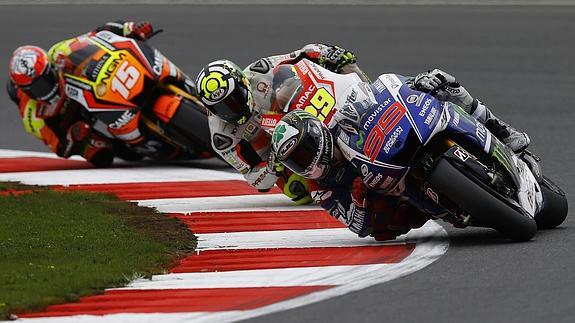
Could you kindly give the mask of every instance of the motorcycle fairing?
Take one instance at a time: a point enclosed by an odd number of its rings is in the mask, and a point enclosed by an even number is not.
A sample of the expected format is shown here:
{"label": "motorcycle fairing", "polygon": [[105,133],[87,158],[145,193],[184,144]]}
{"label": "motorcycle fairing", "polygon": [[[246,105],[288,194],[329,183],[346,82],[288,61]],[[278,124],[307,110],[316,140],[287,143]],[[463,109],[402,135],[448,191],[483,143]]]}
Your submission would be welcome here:
{"label": "motorcycle fairing", "polygon": [[149,46],[146,42],[140,41],[130,38],[123,37],[107,31],[101,31],[95,35],[94,39],[96,40],[101,39],[100,43],[105,43],[114,48],[119,50],[124,49],[128,51],[136,57],[138,62],[142,63],[146,68],[146,70],[156,76],[154,79],[160,81],[168,77],[180,78],[181,77],[179,69],[170,61],[162,55],[160,51]]}
{"label": "motorcycle fairing", "polygon": [[[495,137],[477,120],[468,114],[460,107],[455,104],[445,101],[443,115],[448,116],[448,122],[443,126],[439,123],[436,125],[438,130],[433,132],[426,143],[438,133],[443,131],[449,133],[449,137],[456,140],[460,144],[464,144],[468,147],[477,147],[477,153],[480,150],[490,155],[502,165],[510,175],[514,183],[517,190],[517,198],[520,205],[530,216],[534,216],[541,207],[542,199],[541,191],[539,185],[526,164],[514,154],[502,143]],[[458,149],[465,151],[462,147]]]}
{"label": "motorcycle fairing", "polygon": [[[404,84],[404,78],[394,74],[384,74],[377,79],[384,86],[387,91],[380,92],[377,96],[379,102],[385,98],[385,94],[389,92],[393,99],[407,107],[406,116],[409,121],[406,127],[411,126],[419,138],[421,143],[426,144],[437,134],[443,131],[447,131],[457,136],[462,136],[472,144],[480,146],[486,153],[490,152],[492,136],[485,126],[468,114],[461,108],[453,103],[441,101],[428,94],[414,90]],[[374,89],[381,88],[374,83]],[[404,147],[401,147],[394,152],[400,151]],[[377,156],[379,158],[388,156]],[[391,149],[391,154],[395,150]]]}
{"label": "motorcycle fairing", "polygon": [[303,59],[293,66],[302,83],[302,89],[291,101],[291,105],[290,110],[297,109],[301,109],[308,112],[317,117],[322,123],[329,124],[336,108],[343,104],[346,100],[351,87],[362,81],[355,73],[347,74],[338,74],[330,71],[306,59]]}
{"label": "motorcycle fairing", "polygon": [[339,134],[337,138],[340,149],[345,158],[355,167],[353,168],[360,170],[363,181],[370,189],[380,192],[387,192],[396,186],[401,179],[406,175],[409,168],[401,166],[386,163],[376,160],[371,161],[369,158],[356,149],[351,147],[357,147],[357,141],[361,140],[358,135],[352,135],[348,137],[346,133],[342,131]]}
{"label": "motorcycle fairing", "polygon": [[[118,111],[135,108],[134,99],[142,93],[147,81],[155,81],[168,75],[177,74],[177,68],[158,52],[153,50],[144,43],[116,35],[107,31],[102,31],[93,36],[82,36],[77,39],[79,44],[84,44],[84,47],[77,46],[71,46],[72,52],[69,56],[76,57],[76,61],[64,76],[66,82],[65,93],[72,99],[80,103],[89,111],[95,112],[106,111]],[[74,48],[79,51],[87,47],[99,49],[96,51],[85,51],[75,56]]]}
{"label": "motorcycle fairing", "polygon": [[[434,206],[438,195],[429,187],[423,191],[415,187],[410,187],[403,181],[411,166],[411,158],[437,134],[444,132],[451,138],[478,152],[482,151],[494,157],[506,168],[516,184],[518,204],[531,216],[537,213],[542,203],[542,194],[538,183],[526,164],[496,138],[478,121],[455,104],[438,100],[431,96],[411,89],[404,84],[405,79],[393,74],[386,74],[379,77],[372,85],[372,90],[378,103],[372,106],[363,114],[359,127],[359,132],[355,134],[341,129],[338,133],[338,142],[343,154],[362,175],[363,180],[366,185],[377,192],[389,194],[402,194],[421,209],[438,216],[443,210]],[[472,155],[457,145],[451,149],[453,155],[465,162]]]}
{"label": "motorcycle fairing", "polygon": [[428,94],[410,89],[404,82],[406,78],[393,74],[383,74],[370,86],[377,104],[371,106],[362,116],[357,134],[344,131],[339,131],[338,138],[342,151],[354,166],[361,170],[364,181],[371,189],[387,192],[395,187],[407,173],[409,169],[409,161],[418,148],[434,134],[446,127],[446,120],[443,103]]}
{"label": "motorcycle fairing", "polygon": [[445,107],[450,115],[450,121],[444,131],[446,131],[456,138],[460,138],[469,144],[480,148],[486,153],[491,153],[492,149],[492,142],[494,139],[491,133],[486,129],[484,125],[467,113],[460,107],[455,104],[446,101]]}
{"label": "motorcycle fairing", "polygon": [[387,192],[395,187],[408,172],[411,160],[420,147],[428,143],[434,136],[443,131],[447,131],[461,136],[472,144],[478,145],[488,152],[491,145],[491,135],[483,125],[467,114],[460,108],[451,103],[441,101],[429,94],[414,90],[405,84],[405,77],[393,74],[383,74],[372,84],[371,89],[378,103],[369,108],[360,121],[358,135],[341,130],[338,135],[338,140],[347,158],[356,168],[362,170],[363,181],[372,189]]}

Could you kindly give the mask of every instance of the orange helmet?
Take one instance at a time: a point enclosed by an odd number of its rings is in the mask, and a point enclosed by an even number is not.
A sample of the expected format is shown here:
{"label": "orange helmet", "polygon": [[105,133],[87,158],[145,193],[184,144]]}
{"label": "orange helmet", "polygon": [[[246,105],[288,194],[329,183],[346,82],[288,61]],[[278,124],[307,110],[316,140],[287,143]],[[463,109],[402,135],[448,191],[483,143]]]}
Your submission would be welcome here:
{"label": "orange helmet", "polygon": [[32,98],[36,100],[45,101],[50,101],[54,96],[58,94],[58,86],[59,86],[57,74],[50,61],[46,52],[42,49],[36,46],[23,46],[16,49],[13,54],[9,64],[10,72],[10,77],[14,84]]}

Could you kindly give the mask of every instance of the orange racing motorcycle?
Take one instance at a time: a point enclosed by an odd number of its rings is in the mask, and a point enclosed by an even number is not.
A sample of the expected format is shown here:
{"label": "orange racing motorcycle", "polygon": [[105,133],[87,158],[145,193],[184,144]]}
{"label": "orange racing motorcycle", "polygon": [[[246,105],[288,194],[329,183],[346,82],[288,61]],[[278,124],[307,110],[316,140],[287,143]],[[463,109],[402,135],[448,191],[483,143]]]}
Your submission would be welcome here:
{"label": "orange racing motorcycle", "polygon": [[136,160],[146,157],[162,160],[203,158],[212,156],[206,108],[196,98],[195,84],[171,62],[158,51],[144,42],[120,36],[108,31],[102,31],[92,35],[78,36],[68,45],[72,53],[59,56],[57,62],[61,71],[61,80],[67,97],[82,106],[81,118],[90,124],[91,129],[108,140],[97,143],[113,149],[115,155],[125,160]]}

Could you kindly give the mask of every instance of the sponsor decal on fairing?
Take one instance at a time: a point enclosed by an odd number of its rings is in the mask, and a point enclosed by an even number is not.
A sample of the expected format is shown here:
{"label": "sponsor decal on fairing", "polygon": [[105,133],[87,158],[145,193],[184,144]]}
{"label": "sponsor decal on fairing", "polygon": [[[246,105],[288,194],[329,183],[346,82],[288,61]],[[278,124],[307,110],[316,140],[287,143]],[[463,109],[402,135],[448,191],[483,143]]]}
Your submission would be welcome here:
{"label": "sponsor decal on fairing", "polygon": [[454,155],[458,157],[458,158],[464,162],[468,160],[469,158],[469,154],[465,151],[459,147],[454,151]]}
{"label": "sponsor decal on fairing", "polygon": [[164,59],[162,54],[157,50],[154,50],[154,64],[152,69],[156,76],[160,76],[163,70],[163,63]]}
{"label": "sponsor decal on fairing", "polygon": [[432,100],[431,98],[427,98],[424,104],[419,113],[419,116],[424,117],[431,104]]}
{"label": "sponsor decal on fairing", "polygon": [[394,131],[387,141],[384,146],[384,152],[388,154],[392,146],[396,143],[398,138],[403,132],[403,128],[400,126],[398,126]]}

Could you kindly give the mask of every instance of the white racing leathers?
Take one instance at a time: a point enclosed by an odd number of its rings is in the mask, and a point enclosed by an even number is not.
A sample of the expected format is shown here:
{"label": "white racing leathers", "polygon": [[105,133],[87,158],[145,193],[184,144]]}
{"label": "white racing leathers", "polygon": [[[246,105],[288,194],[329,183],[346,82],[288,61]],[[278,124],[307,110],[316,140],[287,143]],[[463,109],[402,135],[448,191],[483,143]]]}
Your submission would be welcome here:
{"label": "white racing leathers", "polygon": [[[266,167],[271,147],[271,136],[261,127],[262,123],[272,126],[281,118],[286,111],[280,111],[275,99],[275,94],[273,88],[274,68],[281,64],[293,64],[304,58],[317,62],[330,46],[320,44],[311,44],[291,53],[263,58],[249,65],[244,71],[250,83],[254,103],[252,116],[244,125],[236,126],[231,124],[214,115],[209,115],[209,124],[213,148],[223,159],[244,175],[249,184],[259,190],[269,190],[276,182],[278,178],[275,173],[271,171]],[[343,73],[360,72],[355,63],[343,67]]]}

